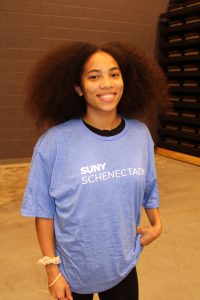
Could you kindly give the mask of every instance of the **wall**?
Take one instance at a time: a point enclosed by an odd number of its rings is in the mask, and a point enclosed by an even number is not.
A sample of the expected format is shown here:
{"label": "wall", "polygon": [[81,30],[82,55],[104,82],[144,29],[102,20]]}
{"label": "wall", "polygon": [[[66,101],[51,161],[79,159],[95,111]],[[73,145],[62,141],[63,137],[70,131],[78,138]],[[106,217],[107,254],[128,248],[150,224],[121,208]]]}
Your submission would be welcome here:
{"label": "wall", "polygon": [[38,134],[34,127],[33,123],[24,113],[23,108],[24,82],[31,65],[47,50],[66,40],[78,40],[101,41],[115,40],[126,41],[133,41],[144,50],[154,56],[156,33],[156,27],[159,14],[165,12],[168,0],[143,0],[139,1],[129,0],[48,0],[0,0],[0,25],[1,29],[0,38],[0,144],[0,159],[11,159],[29,157]]}

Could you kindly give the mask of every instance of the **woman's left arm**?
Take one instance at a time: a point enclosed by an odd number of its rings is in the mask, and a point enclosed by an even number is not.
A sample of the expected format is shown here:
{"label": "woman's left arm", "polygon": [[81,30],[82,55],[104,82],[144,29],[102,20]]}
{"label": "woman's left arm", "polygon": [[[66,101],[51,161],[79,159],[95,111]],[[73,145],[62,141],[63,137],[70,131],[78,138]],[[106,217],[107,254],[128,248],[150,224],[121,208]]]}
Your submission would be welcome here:
{"label": "woman's left arm", "polygon": [[137,233],[140,234],[141,234],[141,239],[140,241],[143,246],[149,245],[151,243],[157,238],[159,237],[162,231],[162,226],[160,218],[159,209],[157,208],[146,208],[145,210],[148,218],[151,225],[146,227],[137,227]]}

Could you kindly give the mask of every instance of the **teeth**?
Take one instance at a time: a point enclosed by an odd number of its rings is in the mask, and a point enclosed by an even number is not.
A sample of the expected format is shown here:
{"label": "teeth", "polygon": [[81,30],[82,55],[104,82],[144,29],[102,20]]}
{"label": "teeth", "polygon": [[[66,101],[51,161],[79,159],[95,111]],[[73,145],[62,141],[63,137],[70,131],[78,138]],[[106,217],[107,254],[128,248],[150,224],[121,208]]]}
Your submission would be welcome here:
{"label": "teeth", "polygon": [[113,94],[108,94],[106,95],[100,95],[100,97],[106,100],[109,100],[113,98]]}

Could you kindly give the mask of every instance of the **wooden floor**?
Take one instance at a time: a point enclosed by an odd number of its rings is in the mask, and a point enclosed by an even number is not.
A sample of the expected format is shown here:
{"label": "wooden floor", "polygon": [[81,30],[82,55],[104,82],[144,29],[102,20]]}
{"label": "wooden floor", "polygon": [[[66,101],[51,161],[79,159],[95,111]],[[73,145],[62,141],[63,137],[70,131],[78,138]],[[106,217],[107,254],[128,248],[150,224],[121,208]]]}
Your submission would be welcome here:
{"label": "wooden floor", "polygon": [[199,166],[200,166],[200,157],[193,156],[186,154],[180,153],[166,149],[161,148],[157,148],[156,153],[157,151],[157,154],[171,158],[184,162]]}
{"label": "wooden floor", "polygon": [[[160,190],[161,206],[160,210],[164,228],[162,236],[151,245],[146,247],[143,252],[137,267],[140,286],[140,300],[200,300],[200,294],[199,284],[200,280],[200,270],[199,266],[200,254],[200,167],[162,156],[156,155],[156,163]],[[20,164],[8,164],[0,165],[0,273],[0,299],[5,300],[14,298],[16,300],[47,300],[54,299],[49,296],[47,289],[45,270],[36,264],[37,259],[42,257],[38,246],[34,228],[34,220],[30,218],[21,217],[19,213],[20,205],[27,176],[29,167],[28,163]],[[145,215],[143,215],[142,225],[148,224]]]}

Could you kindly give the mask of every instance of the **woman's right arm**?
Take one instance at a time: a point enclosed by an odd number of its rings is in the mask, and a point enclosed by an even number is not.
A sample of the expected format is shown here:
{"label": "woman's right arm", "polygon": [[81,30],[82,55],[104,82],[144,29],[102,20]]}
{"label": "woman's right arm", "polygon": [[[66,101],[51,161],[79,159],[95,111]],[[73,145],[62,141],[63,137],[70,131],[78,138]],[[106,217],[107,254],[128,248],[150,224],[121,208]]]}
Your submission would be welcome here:
{"label": "woman's right arm", "polygon": [[[54,223],[53,219],[43,218],[38,218],[38,216],[35,220],[36,226],[36,230],[40,247],[44,256],[53,257],[55,257],[55,248],[54,227]],[[62,300],[73,300],[69,285],[63,276],[61,276],[49,289],[51,295],[55,298]],[[58,265],[51,264],[46,266],[46,268],[48,279],[48,284],[51,284],[53,282],[60,272],[58,266]]]}

